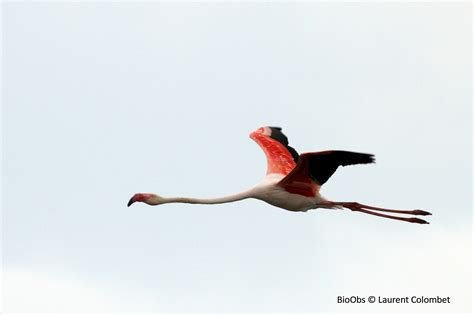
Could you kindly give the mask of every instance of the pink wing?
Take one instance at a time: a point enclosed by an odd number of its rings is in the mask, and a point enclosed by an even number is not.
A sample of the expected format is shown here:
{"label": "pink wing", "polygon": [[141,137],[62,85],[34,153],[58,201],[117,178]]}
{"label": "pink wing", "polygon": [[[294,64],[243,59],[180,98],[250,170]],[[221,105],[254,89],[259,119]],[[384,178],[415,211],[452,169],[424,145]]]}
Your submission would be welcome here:
{"label": "pink wing", "polygon": [[250,138],[254,140],[263,150],[267,158],[267,174],[280,174],[287,175],[295,168],[298,157],[298,153],[292,147],[288,146],[288,141],[286,136],[281,132],[281,128],[277,127],[261,127],[250,134]]}

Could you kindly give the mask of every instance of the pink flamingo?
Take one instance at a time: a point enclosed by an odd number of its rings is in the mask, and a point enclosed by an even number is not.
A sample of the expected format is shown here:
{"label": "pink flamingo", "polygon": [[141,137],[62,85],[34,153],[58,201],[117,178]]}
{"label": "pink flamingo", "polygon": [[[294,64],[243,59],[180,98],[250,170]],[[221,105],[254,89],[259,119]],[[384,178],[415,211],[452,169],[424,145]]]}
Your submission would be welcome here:
{"label": "pink flamingo", "polygon": [[346,208],[351,210],[385,218],[420,224],[429,224],[424,220],[413,217],[405,217],[383,214],[379,212],[413,215],[431,215],[431,213],[421,210],[400,210],[375,207],[355,202],[336,202],[323,198],[320,193],[320,188],[334,173],[339,166],[374,163],[374,156],[370,154],[336,150],[298,154],[295,149],[289,146],[287,137],[281,132],[281,128],[275,127],[262,127],[250,134],[250,138],[254,140],[263,150],[267,158],[267,173],[263,180],[251,189],[235,194],[217,198],[162,197],[156,194],[146,193],[137,193],[128,201],[128,206],[136,202],[141,202],[151,205],[157,205],[169,203],[208,204],[219,204],[232,202],[250,198],[258,199],[273,205],[290,211],[305,212],[311,209],[323,208],[330,209],[339,209]]}

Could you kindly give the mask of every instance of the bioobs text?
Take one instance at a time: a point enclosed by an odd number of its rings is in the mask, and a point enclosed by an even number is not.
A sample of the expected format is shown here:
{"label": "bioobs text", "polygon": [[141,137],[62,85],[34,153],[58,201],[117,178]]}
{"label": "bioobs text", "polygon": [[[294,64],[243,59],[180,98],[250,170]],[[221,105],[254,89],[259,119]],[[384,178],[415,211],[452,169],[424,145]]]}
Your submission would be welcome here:
{"label": "bioobs text", "polygon": [[364,297],[354,296],[347,297],[345,296],[338,296],[337,299],[337,303],[342,304],[340,303],[357,304],[362,303],[366,303],[366,301]]}

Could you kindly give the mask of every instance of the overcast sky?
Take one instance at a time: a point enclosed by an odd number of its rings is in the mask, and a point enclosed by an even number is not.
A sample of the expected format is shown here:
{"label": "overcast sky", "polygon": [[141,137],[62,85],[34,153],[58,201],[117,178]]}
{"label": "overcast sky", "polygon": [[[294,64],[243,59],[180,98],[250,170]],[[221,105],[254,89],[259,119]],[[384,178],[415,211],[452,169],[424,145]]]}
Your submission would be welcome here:
{"label": "overcast sky", "polygon": [[[470,312],[471,302],[471,11],[470,4],[277,3],[160,3],[127,4],[109,3],[4,3],[3,7],[3,123],[3,197],[2,233],[4,312],[98,311],[195,312],[360,312],[383,311],[414,312]],[[264,177],[266,160],[259,147],[248,138],[248,133],[264,125],[281,126],[298,152],[338,149],[375,153],[378,164],[340,168],[322,190],[324,197],[339,201],[356,201],[390,208],[423,209],[433,212],[429,225],[409,224],[346,211],[318,210],[294,214],[253,199],[231,204],[198,206],[173,204],[151,207],[139,203],[127,209],[127,201],[135,192],[153,192],[167,196],[211,197],[245,190]],[[337,296],[450,296],[451,304],[337,304]]]}

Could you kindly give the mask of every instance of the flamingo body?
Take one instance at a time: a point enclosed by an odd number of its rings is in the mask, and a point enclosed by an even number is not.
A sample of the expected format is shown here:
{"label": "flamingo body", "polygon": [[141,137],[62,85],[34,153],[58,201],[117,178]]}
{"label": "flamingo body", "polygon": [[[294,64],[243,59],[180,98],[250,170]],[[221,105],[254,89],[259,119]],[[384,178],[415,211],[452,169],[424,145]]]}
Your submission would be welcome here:
{"label": "flamingo body", "polygon": [[289,192],[283,187],[277,184],[286,176],[280,174],[267,174],[261,182],[251,189],[249,195],[253,198],[258,199],[277,207],[291,211],[306,211],[310,209],[313,209],[324,206],[325,199],[320,194],[315,194],[312,196],[307,196],[300,194],[296,194]]}

